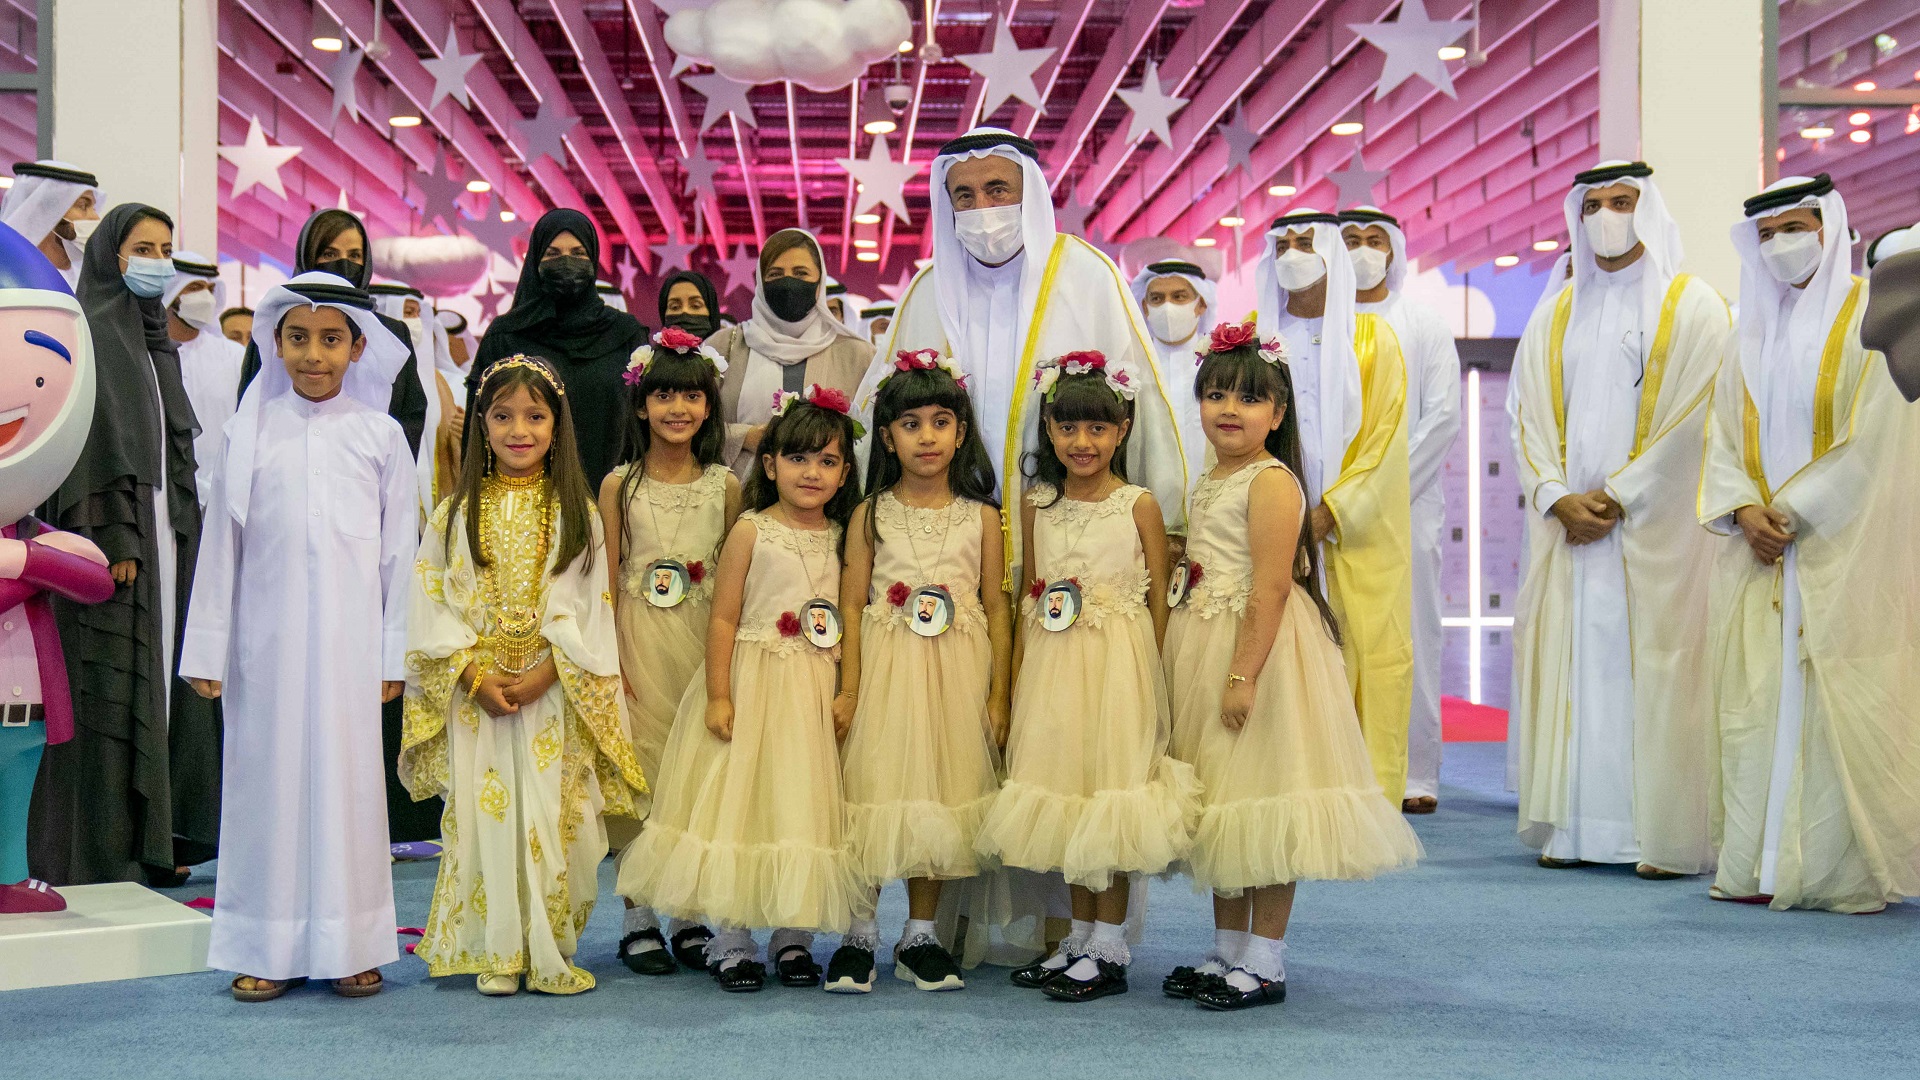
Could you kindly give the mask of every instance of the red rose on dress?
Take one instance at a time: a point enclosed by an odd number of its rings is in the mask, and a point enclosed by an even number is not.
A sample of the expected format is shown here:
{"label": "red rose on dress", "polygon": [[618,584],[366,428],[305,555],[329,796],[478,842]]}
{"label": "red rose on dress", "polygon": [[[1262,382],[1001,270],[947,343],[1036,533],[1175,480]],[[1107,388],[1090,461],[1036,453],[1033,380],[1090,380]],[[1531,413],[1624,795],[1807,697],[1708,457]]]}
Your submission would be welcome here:
{"label": "red rose on dress", "polygon": [[1203,566],[1196,561],[1189,561],[1187,588],[1190,590],[1198,585],[1204,576]]}
{"label": "red rose on dress", "polygon": [[685,353],[698,349],[702,343],[701,338],[679,327],[667,327],[654,335],[653,341],[661,347],[680,353]]}
{"label": "red rose on dress", "polygon": [[695,585],[699,585],[704,579],[706,572],[703,561],[695,561],[687,564],[687,571],[690,582]]}
{"label": "red rose on dress", "polygon": [[845,393],[837,389],[815,385],[806,399],[810,404],[846,415],[851,415],[851,402]]}
{"label": "red rose on dress", "polygon": [[1029,590],[1029,598],[1038,600],[1041,597],[1045,589],[1045,582],[1036,578],[1032,583]]}
{"label": "red rose on dress", "polygon": [[796,613],[789,611],[781,613],[777,622],[777,628],[782,637],[790,638],[799,636],[801,632],[801,623]]}
{"label": "red rose on dress", "polygon": [[909,597],[911,590],[905,582],[897,582],[888,588],[886,596],[889,603],[895,607],[903,607]]}
{"label": "red rose on dress", "polygon": [[1254,344],[1258,338],[1255,324],[1250,321],[1241,323],[1219,323],[1212,330],[1209,343],[1209,351],[1216,353],[1234,350]]}

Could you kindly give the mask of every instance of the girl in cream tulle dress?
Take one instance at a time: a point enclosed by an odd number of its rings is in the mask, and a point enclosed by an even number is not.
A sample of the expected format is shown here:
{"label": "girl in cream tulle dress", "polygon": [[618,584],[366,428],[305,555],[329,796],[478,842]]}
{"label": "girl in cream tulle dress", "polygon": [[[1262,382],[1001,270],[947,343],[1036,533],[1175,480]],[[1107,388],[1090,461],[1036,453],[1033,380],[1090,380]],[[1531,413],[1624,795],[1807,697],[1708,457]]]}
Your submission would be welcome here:
{"label": "girl in cream tulle dress", "polygon": [[1174,609],[1164,651],[1174,716],[1173,753],[1199,775],[1203,808],[1189,864],[1196,885],[1215,894],[1216,949],[1199,967],[1178,969],[1163,983],[1166,993],[1215,1009],[1234,1009],[1284,1000],[1283,938],[1297,880],[1353,880],[1412,865],[1421,853],[1419,841],[1374,777],[1352,702],[1332,613],[1322,597],[1301,486],[1285,461],[1299,461],[1291,388],[1279,341],[1254,342],[1250,328],[1230,327],[1217,334],[1198,376],[1202,424],[1218,463],[1190,493],[1185,597]]}
{"label": "girl in cream tulle dress", "polygon": [[1044,394],[1036,482],[1023,499],[1024,576],[1030,581],[1019,631],[1020,656],[1007,754],[1009,775],[982,829],[979,850],[1011,867],[1063,874],[1070,889],[1075,929],[1052,958],[1014,972],[1014,981],[1061,1000],[1084,1001],[1126,991],[1129,951],[1124,929],[1131,873],[1158,874],[1186,855],[1198,802],[1191,767],[1166,755],[1171,726],[1157,643],[1166,617],[1167,544],[1160,511],[1152,495],[1114,473],[1130,426],[1132,378],[1112,368],[1100,353],[1074,353],[1039,366],[1035,392]]}
{"label": "girl in cream tulle dress", "polygon": [[[720,546],[741,508],[741,485],[721,460],[725,428],[716,411],[724,360],[695,336],[672,328],[653,335],[650,345],[636,351],[624,379],[632,389],[635,412],[626,436],[635,458],[617,468],[603,483],[599,499],[606,524],[628,719],[635,752],[650,784],[659,783],[661,758],[679,705],[703,661]],[[663,931],[653,910],[628,899],[619,951],[623,963],[639,974],[668,975],[685,966],[705,971],[704,951],[713,933],[697,920],[676,919]],[[639,832],[636,821],[613,838],[615,847],[624,851]]]}
{"label": "girl in cream tulle dress", "polygon": [[859,495],[850,455],[856,429],[839,394],[809,386],[805,400],[787,394],[763,436],[761,466],[747,485],[747,500],[755,509],[740,516],[720,555],[704,666],[680,704],[663,756],[651,816],[619,864],[621,894],[672,918],[711,919],[719,930],[705,951],[711,972],[724,991],[760,990],[767,976],[750,930],[776,927],[769,951],[783,985],[818,986],[822,971],[811,955],[812,931],[846,931],[859,890],[847,856],[839,758],[833,717],[839,633],[831,607],[840,583],[839,535]]}
{"label": "girl in cream tulle dress", "polygon": [[[936,938],[935,920],[944,882],[975,876],[980,864],[973,845],[998,788],[999,743],[1005,739],[1011,662],[1010,608],[999,581],[1003,559],[999,511],[991,502],[993,467],[978,436],[965,383],[952,359],[925,349],[898,357],[874,396],[869,488],[875,494],[856,511],[849,530],[842,590],[846,610],[865,609],[843,658],[836,718],[848,729],[843,754],[849,849],[856,870],[871,893],[894,880],[907,879],[908,919],[894,951],[895,975],[923,990],[960,989],[965,982],[954,959]],[[863,911],[828,965],[827,990],[851,993],[871,990],[879,928]]]}

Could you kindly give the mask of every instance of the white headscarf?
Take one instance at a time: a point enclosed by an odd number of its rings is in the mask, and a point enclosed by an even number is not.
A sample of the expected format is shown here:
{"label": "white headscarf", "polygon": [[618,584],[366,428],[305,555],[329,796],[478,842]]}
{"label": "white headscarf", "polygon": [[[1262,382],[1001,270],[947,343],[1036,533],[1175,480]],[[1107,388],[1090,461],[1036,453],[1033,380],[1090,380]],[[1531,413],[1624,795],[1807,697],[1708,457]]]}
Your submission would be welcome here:
{"label": "white headscarf", "polygon": [[1798,200],[1753,211],[1731,229],[1731,240],[1742,261],[1738,326],[1742,373],[1751,397],[1763,410],[1772,393],[1771,380],[1801,377],[1810,385],[1817,370],[1811,366],[1800,372],[1791,364],[1775,366],[1768,361],[1780,352],[1770,347],[1786,330],[1784,303],[1794,287],[1778,281],[1768,269],[1760,251],[1757,220],[1801,207],[1817,207],[1822,217],[1822,251],[1819,266],[1799,297],[1792,314],[1795,323],[1816,318],[1822,336],[1832,326],[1852,286],[1851,259],[1851,233],[1845,203],[1825,173],[1815,178],[1796,176],[1783,178],[1768,186],[1762,195],[1807,185],[1809,191]]}
{"label": "white headscarf", "polygon": [[1591,289],[1601,273],[1584,227],[1583,202],[1588,191],[1620,184],[1632,187],[1641,192],[1633,214],[1634,231],[1644,250],[1641,259],[1647,266],[1641,278],[1640,327],[1644,360],[1653,343],[1663,299],[1682,262],[1683,249],[1679,228],[1667,209],[1660,192],[1650,175],[1598,175],[1614,169],[1646,169],[1645,164],[1611,159],[1600,163],[1593,169],[1578,175],[1563,204],[1563,215],[1568,230],[1573,272],[1571,283],[1574,308],[1580,304],[1583,293]]}
{"label": "white headscarf", "polygon": [[[0,199],[0,219],[37,245],[48,235],[82,195],[92,192],[97,206],[101,202],[97,182],[91,175],[67,163],[49,159],[33,162],[34,166],[68,171],[88,178],[89,182],[38,175],[31,172],[17,173],[15,182]],[[80,259],[77,244],[72,254],[76,267]]]}
{"label": "white headscarf", "polygon": [[249,506],[252,474],[261,415],[267,402],[296,393],[278,352],[276,331],[283,316],[295,307],[335,307],[355,323],[368,342],[359,360],[350,365],[341,392],[384,415],[392,397],[392,384],[407,359],[406,346],[377,318],[370,298],[343,278],[312,270],[270,290],[256,308],[253,339],[262,361],[259,374],[249,385],[228,428],[228,445],[225,468],[228,509],[235,521],[244,526]]}
{"label": "white headscarf", "polygon": [[[837,337],[852,337],[863,340],[832,315],[825,305],[826,280],[824,274],[816,284],[814,306],[799,321],[789,322],[778,317],[766,301],[764,280],[756,283],[750,319],[740,326],[750,352],[784,367],[808,359],[828,349]],[[792,233],[803,236],[817,259],[822,259],[820,245],[811,232],[797,228],[780,230],[768,238],[768,244],[783,234]],[[778,385],[768,387],[768,399]],[[743,401],[747,391],[743,386]]]}
{"label": "white headscarf", "polygon": [[965,353],[977,351],[979,344],[970,339],[969,327],[988,325],[988,319],[975,316],[974,307],[991,301],[969,285],[968,274],[973,258],[959,239],[955,227],[953,205],[945,187],[945,177],[955,163],[991,155],[1004,157],[1019,164],[1022,175],[1021,227],[1024,257],[1017,258],[1020,280],[1017,341],[1024,341],[1032,315],[1037,309],[1040,284],[1057,233],[1049,186],[1036,158],[1022,151],[1033,144],[1002,128],[977,127],[947,146],[959,148],[935,157],[930,178],[931,222],[934,234],[932,273],[942,326],[948,341],[971,371],[983,360]]}
{"label": "white headscarf", "polygon": [[1177,277],[1186,281],[1206,305],[1206,310],[1199,314],[1195,334],[1200,337],[1208,334],[1218,320],[1216,283],[1208,280],[1199,266],[1178,259],[1152,262],[1144,267],[1129,285],[1136,302],[1145,309],[1148,288],[1153,281],[1168,277]]}
{"label": "white headscarf", "polygon": [[[1355,274],[1342,231],[1343,225],[1335,216],[1309,208],[1298,208],[1278,217],[1266,234],[1267,242],[1255,270],[1261,334],[1279,333],[1280,320],[1286,310],[1287,296],[1278,284],[1275,267],[1277,242],[1290,232],[1311,230],[1313,250],[1327,266],[1326,295],[1321,334],[1317,403],[1321,446],[1317,449],[1325,487],[1337,477],[1348,443],[1358,431],[1361,416],[1362,391],[1358,361],[1354,343],[1357,307]],[[1325,491],[1315,491],[1309,497],[1319,499]]]}
{"label": "white headscarf", "polygon": [[218,273],[217,264],[212,260],[191,251],[174,251],[172,258],[175,269],[174,277],[162,295],[162,305],[169,308],[189,284],[198,281],[212,281],[214,300],[214,321],[210,324],[193,324],[196,329],[220,335],[219,313],[226,309],[226,288]]}

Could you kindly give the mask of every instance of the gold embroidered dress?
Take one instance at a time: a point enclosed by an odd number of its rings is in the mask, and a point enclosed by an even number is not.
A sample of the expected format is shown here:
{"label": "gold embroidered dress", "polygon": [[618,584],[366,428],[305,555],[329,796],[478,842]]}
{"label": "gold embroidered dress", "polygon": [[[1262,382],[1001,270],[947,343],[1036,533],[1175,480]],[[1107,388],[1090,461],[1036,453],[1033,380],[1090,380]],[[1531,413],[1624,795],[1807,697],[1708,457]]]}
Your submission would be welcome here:
{"label": "gold embroidered dress", "polygon": [[[453,521],[451,550],[442,542],[452,500],[441,504],[422,537],[409,619],[408,680],[400,776],[416,799],[443,796],[443,857],[425,935],[416,949],[434,977],[462,974],[525,975],[528,988],[561,995],[592,989],[595,979],[570,961],[597,897],[597,867],[608,850],[603,815],[632,816],[647,787],[624,730],[613,610],[602,566],[583,555],[556,577],[552,573],[562,525],[546,479],[488,478],[481,496],[481,539],[492,564],[479,568],[468,549],[463,514]],[[551,651],[560,678],[541,698],[508,715],[490,717],[457,682],[468,662],[499,671],[531,670]],[[596,514],[590,553],[605,557]]]}
{"label": "gold embroidered dress", "polygon": [[1278,461],[1266,457],[1219,479],[1205,477],[1192,489],[1188,558],[1202,571],[1189,596],[1171,615],[1163,659],[1174,713],[1172,755],[1194,767],[1202,788],[1202,812],[1189,864],[1196,886],[1224,895],[1302,879],[1358,880],[1414,864],[1422,849],[1395,802],[1388,801],[1372,768],[1347,682],[1341,654],[1311,597],[1295,586],[1289,593],[1274,643],[1255,683],[1255,703],[1240,731],[1231,731],[1221,720],[1221,703],[1254,579],[1247,507],[1252,483],[1269,469],[1285,469]]}

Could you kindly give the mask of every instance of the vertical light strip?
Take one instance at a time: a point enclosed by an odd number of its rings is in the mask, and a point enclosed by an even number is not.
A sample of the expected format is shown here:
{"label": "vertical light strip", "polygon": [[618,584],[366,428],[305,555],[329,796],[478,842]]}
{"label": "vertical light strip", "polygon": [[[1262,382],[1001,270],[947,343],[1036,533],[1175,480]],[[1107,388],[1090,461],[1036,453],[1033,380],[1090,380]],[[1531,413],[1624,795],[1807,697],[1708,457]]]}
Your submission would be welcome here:
{"label": "vertical light strip", "polygon": [[1465,407],[1467,426],[1468,489],[1467,524],[1469,551],[1468,581],[1469,587],[1469,701],[1476,705],[1482,702],[1482,665],[1481,526],[1482,513],[1481,498],[1481,429],[1480,371],[1470,367],[1467,373]]}

